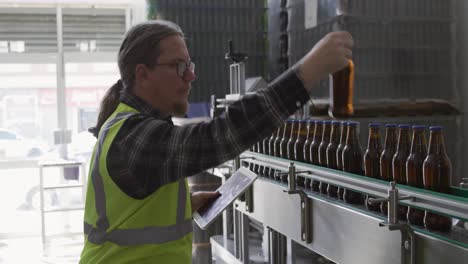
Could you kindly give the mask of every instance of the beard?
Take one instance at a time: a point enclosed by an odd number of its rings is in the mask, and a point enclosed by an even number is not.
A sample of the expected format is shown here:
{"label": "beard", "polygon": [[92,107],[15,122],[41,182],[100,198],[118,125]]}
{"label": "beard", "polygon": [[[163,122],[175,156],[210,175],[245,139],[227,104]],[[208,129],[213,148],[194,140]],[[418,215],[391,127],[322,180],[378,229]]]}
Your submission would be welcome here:
{"label": "beard", "polygon": [[189,108],[189,104],[188,101],[184,101],[186,102],[176,102],[174,103],[172,108],[173,110],[173,115],[179,117],[185,117],[186,113],[187,113]]}

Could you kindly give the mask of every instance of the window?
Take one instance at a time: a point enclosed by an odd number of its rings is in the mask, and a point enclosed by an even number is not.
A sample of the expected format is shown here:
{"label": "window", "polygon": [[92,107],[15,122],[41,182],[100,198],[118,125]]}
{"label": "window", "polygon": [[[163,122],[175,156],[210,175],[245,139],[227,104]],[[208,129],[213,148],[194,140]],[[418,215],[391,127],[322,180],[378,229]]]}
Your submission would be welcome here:
{"label": "window", "polygon": [[[58,146],[54,144],[54,133],[63,123],[72,133],[72,141],[68,146],[68,157],[89,161],[91,152],[96,139],[85,130],[96,123],[99,104],[102,97],[119,76],[116,59],[117,52],[127,26],[130,22],[130,7],[135,9],[136,3],[145,1],[125,0],[120,7],[113,3],[111,8],[104,7],[110,2],[103,0],[96,0],[98,7],[86,7],[83,3],[76,7],[68,0],[46,1],[29,1],[32,5],[26,6],[25,1],[13,0],[8,2],[22,2],[17,5],[11,4],[0,4],[0,163],[4,166],[0,170],[0,200],[8,202],[2,204],[2,217],[0,221],[0,234],[6,234],[9,238],[33,236],[40,234],[39,195],[39,171],[37,167],[37,161],[42,158],[53,159],[59,156]],[[73,211],[49,214],[46,218],[48,234],[78,233],[82,231],[83,211]],[[61,190],[44,192],[45,207],[81,205],[82,190],[76,189],[78,193],[67,191],[68,195],[62,195]],[[12,259],[0,254],[2,259],[9,263],[34,263],[38,261],[35,254],[26,254],[32,258],[27,260]],[[55,171],[53,179],[58,181],[46,183],[46,185],[62,184],[61,171]],[[63,38],[63,47],[59,48],[57,39],[60,34]],[[59,263],[70,261],[68,249],[67,260],[56,258]],[[66,8],[61,8],[55,4],[65,3]],[[65,92],[65,97],[58,97],[59,92]],[[62,16],[57,18],[57,11],[61,11]],[[140,12],[144,15],[144,3]]]}
{"label": "window", "polygon": [[40,53],[57,52],[57,33],[56,12],[56,8],[0,8],[0,34],[1,38],[0,45],[0,53]]}
{"label": "window", "polygon": [[17,53],[21,53],[25,52],[25,42],[23,41],[10,41],[10,52]]}

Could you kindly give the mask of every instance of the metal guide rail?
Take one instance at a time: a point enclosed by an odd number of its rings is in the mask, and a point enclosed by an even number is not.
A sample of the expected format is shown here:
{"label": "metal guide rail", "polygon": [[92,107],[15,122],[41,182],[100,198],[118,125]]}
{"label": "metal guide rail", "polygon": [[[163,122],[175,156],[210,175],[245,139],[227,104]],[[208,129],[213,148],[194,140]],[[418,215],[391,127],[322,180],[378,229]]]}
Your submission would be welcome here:
{"label": "metal guide rail", "polygon": [[[298,176],[309,178],[350,189],[363,193],[379,197],[386,197],[389,189],[389,183],[385,181],[322,167],[294,161]],[[468,197],[465,197],[435,192],[403,185],[397,184],[397,187],[401,196],[408,196],[412,198],[408,200],[402,200],[401,203],[407,205],[421,209],[429,210],[438,213],[463,220],[468,221]],[[285,159],[279,158],[248,151],[243,153],[240,157],[245,161],[250,162],[285,172],[292,161]]]}
{"label": "metal guide rail", "polygon": [[[293,186],[296,176],[313,179],[378,197],[386,197],[391,188],[388,182],[294,161],[294,167],[289,160],[247,151],[240,155],[240,160],[273,169],[282,174],[294,175],[287,183],[266,177],[258,178],[250,192],[251,198],[236,202],[236,209],[246,215],[281,233],[300,244],[339,263],[468,263],[468,230],[455,224],[449,232],[430,231],[421,226],[410,226],[404,221],[392,223],[383,214],[368,211],[364,205],[352,205],[306,188]],[[468,219],[468,198],[463,195],[443,194],[401,185],[397,185],[396,196],[410,196],[411,200],[402,200],[401,203],[447,215],[459,219]],[[401,235],[396,232],[388,232],[400,229]]]}

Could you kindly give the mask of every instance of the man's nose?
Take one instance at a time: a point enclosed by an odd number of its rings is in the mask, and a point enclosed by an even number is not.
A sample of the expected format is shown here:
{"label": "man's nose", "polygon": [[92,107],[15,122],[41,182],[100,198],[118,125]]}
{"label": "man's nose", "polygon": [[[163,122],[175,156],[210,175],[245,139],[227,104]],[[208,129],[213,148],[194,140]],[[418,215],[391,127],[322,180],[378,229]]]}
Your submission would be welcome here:
{"label": "man's nose", "polygon": [[188,82],[191,82],[195,80],[196,78],[196,77],[195,73],[190,70],[187,69],[185,73],[184,80]]}

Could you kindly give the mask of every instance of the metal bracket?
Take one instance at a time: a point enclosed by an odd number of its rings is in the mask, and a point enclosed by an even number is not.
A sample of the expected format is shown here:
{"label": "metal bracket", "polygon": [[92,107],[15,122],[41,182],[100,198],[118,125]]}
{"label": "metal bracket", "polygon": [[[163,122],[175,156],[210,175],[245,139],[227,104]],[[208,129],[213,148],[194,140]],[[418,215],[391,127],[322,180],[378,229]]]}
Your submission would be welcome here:
{"label": "metal bracket", "polygon": [[[283,176],[288,176],[287,180],[288,184],[288,189],[291,190],[295,190],[296,188],[296,181],[297,177],[296,174],[301,173],[310,173],[310,171],[300,171],[296,172],[295,169],[294,163],[291,163],[290,167],[288,172],[276,172],[275,174],[275,178],[279,178]],[[294,171],[295,172],[291,174],[291,165]],[[294,176],[289,176],[289,175],[293,175]],[[282,179],[281,179],[282,181],[284,180]]]}
{"label": "metal bracket", "polygon": [[402,224],[398,222],[398,201],[401,200],[414,199],[410,196],[403,196],[399,197],[398,193],[398,189],[396,187],[396,182],[392,181],[390,184],[390,188],[388,191],[388,198],[368,199],[371,204],[383,202],[388,202],[388,222],[383,222],[379,223],[379,227],[388,227],[390,231],[400,230],[401,234],[401,264],[409,263],[414,264],[416,263],[415,257],[416,253],[416,244],[415,235],[413,229],[407,224]]}
{"label": "metal bracket", "polygon": [[293,194],[297,194],[300,196],[301,204],[301,240],[306,242],[308,244],[312,242],[312,220],[310,216],[311,212],[310,204],[310,200],[305,192],[301,190],[296,190],[296,184],[295,180],[296,178],[296,174],[295,167],[293,162],[291,162],[289,167],[288,180],[288,190],[283,191],[291,195]]}
{"label": "metal bracket", "polygon": [[245,201],[245,209],[248,211],[246,212],[252,213],[254,208],[253,203],[253,185],[249,187],[248,188],[244,193]]}
{"label": "metal bracket", "polygon": [[[246,203],[246,210],[250,213],[254,212],[253,211],[253,186],[250,186],[239,198],[239,200]],[[239,156],[234,159],[234,171],[236,171],[240,168],[241,164],[241,160],[248,159],[256,159],[253,157],[244,157],[240,158]]]}

